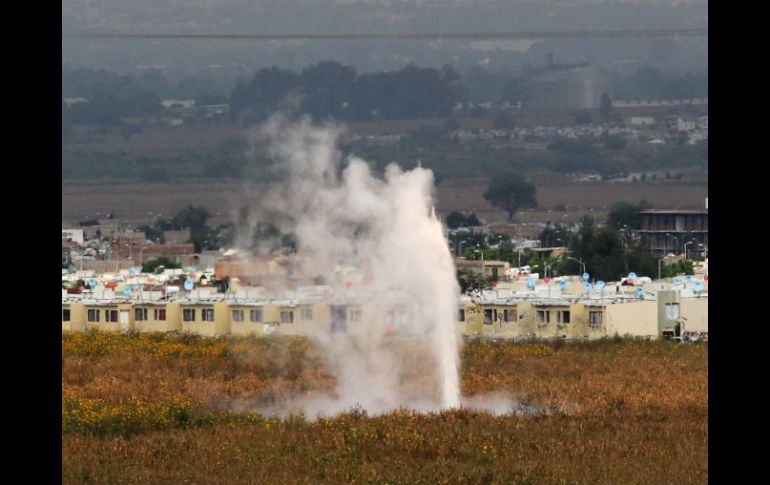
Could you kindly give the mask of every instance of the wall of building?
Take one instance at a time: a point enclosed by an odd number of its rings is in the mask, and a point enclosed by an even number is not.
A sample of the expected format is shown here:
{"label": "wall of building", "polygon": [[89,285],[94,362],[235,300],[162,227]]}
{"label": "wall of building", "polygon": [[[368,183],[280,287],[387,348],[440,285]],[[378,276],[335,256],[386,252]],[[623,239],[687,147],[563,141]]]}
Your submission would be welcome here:
{"label": "wall of building", "polygon": [[[221,302],[206,304],[180,304],[181,308],[180,313],[182,317],[182,323],[181,327],[182,331],[187,332],[210,336],[219,335],[226,335],[230,333],[230,313],[227,303]],[[183,315],[185,309],[190,309],[195,310],[194,320],[188,321],[184,321]],[[214,309],[214,321],[203,321],[203,310],[209,310]]]}
{"label": "wall of building", "polygon": [[658,329],[658,307],[656,301],[641,301],[623,304],[611,304],[603,307],[605,311],[604,318],[607,336],[623,335],[643,336],[657,338],[659,334]]}
{"label": "wall of building", "polygon": [[[67,302],[62,304],[62,309],[70,309],[70,322],[62,321],[62,331],[79,331],[85,328],[109,332],[131,331],[148,332],[164,332],[181,331],[204,335],[327,335],[333,332],[354,335],[370,332],[386,335],[409,333],[411,319],[420,317],[408,313],[402,308],[377,303],[333,305],[327,302],[314,302],[296,306],[285,302],[264,303],[258,306],[224,302],[200,303],[90,303]],[[595,302],[572,302],[564,301],[559,304],[518,301],[511,304],[487,304],[465,301],[462,306],[465,313],[464,321],[458,321],[456,328],[459,335],[499,338],[531,337],[544,338],[600,338],[605,336],[626,335],[657,337],[683,320],[685,331],[708,332],[708,298],[681,298],[679,291],[658,291],[658,301],[638,300],[624,303],[602,304]],[[666,313],[666,302],[679,303],[679,316],[672,319]],[[99,322],[87,322],[88,308],[100,311]],[[251,322],[250,311],[255,308],[262,309],[262,319],[258,322]],[[183,320],[183,309],[195,309],[195,320],[187,322]],[[106,310],[118,311],[118,322],[106,322]],[[154,313],[155,308],[165,308],[166,321],[155,320]],[[147,308],[147,320],[139,321],[135,318],[137,308]],[[233,321],[232,310],[244,310],[244,319],[240,322]],[[204,309],[214,309],[214,321],[203,321]],[[291,323],[282,321],[281,312],[289,312],[294,316]],[[591,325],[591,312],[598,312],[600,324]],[[120,313],[128,312],[128,325],[120,322]],[[304,306],[312,311],[310,318],[303,318]],[[548,314],[548,321],[540,321],[538,311]],[[569,311],[569,323],[558,316]],[[344,322],[339,326],[340,314],[334,315],[334,311],[342,312]],[[489,323],[485,323],[485,311],[491,312]],[[508,322],[504,317],[506,310],[510,313]]]}
{"label": "wall of building", "polygon": [[[175,303],[167,303],[169,304],[151,305],[135,305],[133,309],[147,309],[147,320],[136,320],[136,311],[132,311],[131,317],[132,317],[134,330],[140,332],[164,332],[177,331],[181,330],[181,318],[179,310],[179,305]],[[166,313],[166,320],[160,320],[155,318],[155,310],[163,309]]]}
{"label": "wall of building", "polygon": [[683,323],[684,331],[708,332],[708,298],[683,298],[680,302],[680,307],[682,315],[685,319]]}
{"label": "wall of building", "polygon": [[[231,322],[230,325],[231,334],[236,335],[263,335],[266,320],[265,315],[266,305],[231,305],[229,308]],[[240,322],[238,322],[232,319],[232,314],[233,310],[238,310],[243,311],[244,320]],[[251,321],[251,310],[261,310],[262,314],[262,318],[257,321]]]}
{"label": "wall of building", "polygon": [[62,331],[80,331],[85,325],[86,316],[85,311],[85,306],[81,303],[62,304],[62,310],[68,309],[70,312],[70,319],[68,322],[62,321]]}
{"label": "wall of building", "polygon": [[[85,304],[83,323],[81,329],[102,331],[107,332],[129,332],[134,330],[133,323],[133,311],[132,304],[128,303],[118,303],[114,304]],[[99,322],[94,322],[88,321],[88,310],[93,310],[99,312]],[[117,311],[117,321],[107,321],[107,311]],[[128,321],[126,324],[121,321],[126,313]]]}

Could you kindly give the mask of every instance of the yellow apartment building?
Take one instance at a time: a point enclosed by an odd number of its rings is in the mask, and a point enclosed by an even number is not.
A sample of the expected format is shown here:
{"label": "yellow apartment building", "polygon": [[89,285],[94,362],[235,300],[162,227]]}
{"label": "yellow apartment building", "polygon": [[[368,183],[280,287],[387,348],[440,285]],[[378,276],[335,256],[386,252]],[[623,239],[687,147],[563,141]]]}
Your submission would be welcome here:
{"label": "yellow apartment building", "polygon": [[[372,332],[381,335],[407,334],[415,328],[409,322],[422,316],[411,312],[428,311],[424,309],[412,309],[403,301],[356,297],[346,298],[322,298],[316,297],[273,299],[263,297],[226,299],[224,295],[204,298],[184,298],[176,300],[102,300],[80,299],[70,296],[62,299],[62,331],[147,332],[187,332],[200,335],[323,335],[338,334],[361,335]],[[616,335],[628,335],[653,338],[673,333],[678,324],[681,331],[708,332],[708,296],[669,289],[634,297],[627,294],[582,295],[554,292],[552,297],[543,297],[547,292],[522,293],[489,291],[473,296],[462,296],[458,310],[457,331],[459,335],[488,338],[557,338],[592,339]]]}

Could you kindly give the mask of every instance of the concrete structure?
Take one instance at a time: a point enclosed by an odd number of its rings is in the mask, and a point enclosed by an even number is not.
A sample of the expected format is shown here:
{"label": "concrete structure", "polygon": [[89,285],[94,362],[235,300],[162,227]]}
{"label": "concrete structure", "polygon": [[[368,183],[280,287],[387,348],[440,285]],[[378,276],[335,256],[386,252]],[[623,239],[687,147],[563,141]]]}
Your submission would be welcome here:
{"label": "concrete structure", "polygon": [[[703,245],[703,249],[708,247],[708,209],[703,210],[649,210],[641,212],[642,226],[638,232],[641,237],[648,241],[650,248],[654,251],[665,253],[673,252],[677,254],[683,251],[684,244],[689,241],[693,241],[697,244]],[[689,249],[698,250],[697,246]]]}

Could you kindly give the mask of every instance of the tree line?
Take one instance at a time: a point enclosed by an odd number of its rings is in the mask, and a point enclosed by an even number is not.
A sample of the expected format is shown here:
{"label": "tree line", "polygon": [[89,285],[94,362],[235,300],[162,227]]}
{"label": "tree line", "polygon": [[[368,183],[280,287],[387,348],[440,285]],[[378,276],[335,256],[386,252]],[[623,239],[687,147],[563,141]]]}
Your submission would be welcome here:
{"label": "tree line", "polygon": [[[455,103],[470,100],[472,88],[477,84],[484,85],[482,72],[470,72],[464,82],[452,66],[446,65],[440,68],[421,68],[410,64],[399,70],[358,73],[355,68],[329,59],[307,67],[298,72],[275,67],[259,69],[249,80],[236,85],[231,81],[197,75],[173,83],[159,70],[151,70],[138,75],[125,75],[103,70],[83,69],[62,71],[62,98],[83,97],[89,101],[70,105],[62,104],[63,129],[72,124],[118,125],[121,117],[154,115],[163,112],[161,102],[164,98],[195,99],[198,104],[230,103],[232,118],[247,123],[262,121],[278,109],[292,110],[309,114],[316,118],[331,118],[347,121],[362,121],[376,119],[413,119],[449,116]],[[677,74],[643,67],[630,75],[613,75],[612,97],[619,99],[660,99],[708,97],[708,73]],[[535,86],[524,76],[509,78],[499,94],[488,93],[488,101],[528,102]],[[500,120],[496,125],[513,126],[511,120]]]}
{"label": "tree line", "polygon": [[398,71],[386,71],[370,73],[357,73],[355,69],[334,61],[324,61],[306,68],[299,73],[274,67],[260,69],[248,83],[241,84],[234,89],[231,96],[231,117],[245,123],[262,121],[279,109],[295,110],[318,119],[331,118],[348,121],[363,121],[375,119],[403,119],[445,117],[451,113],[456,102],[462,100],[463,90],[457,73],[448,65],[440,69],[425,68],[409,65]]}

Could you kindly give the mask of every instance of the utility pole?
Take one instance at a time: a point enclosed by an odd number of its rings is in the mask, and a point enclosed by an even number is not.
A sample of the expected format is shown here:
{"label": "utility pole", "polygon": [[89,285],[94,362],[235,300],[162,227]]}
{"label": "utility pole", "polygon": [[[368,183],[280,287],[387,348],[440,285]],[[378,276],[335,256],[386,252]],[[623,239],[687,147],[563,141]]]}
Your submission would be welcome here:
{"label": "utility pole", "polygon": [[661,278],[661,263],[663,262],[664,258],[665,257],[663,257],[658,260],[658,280],[662,279]]}

